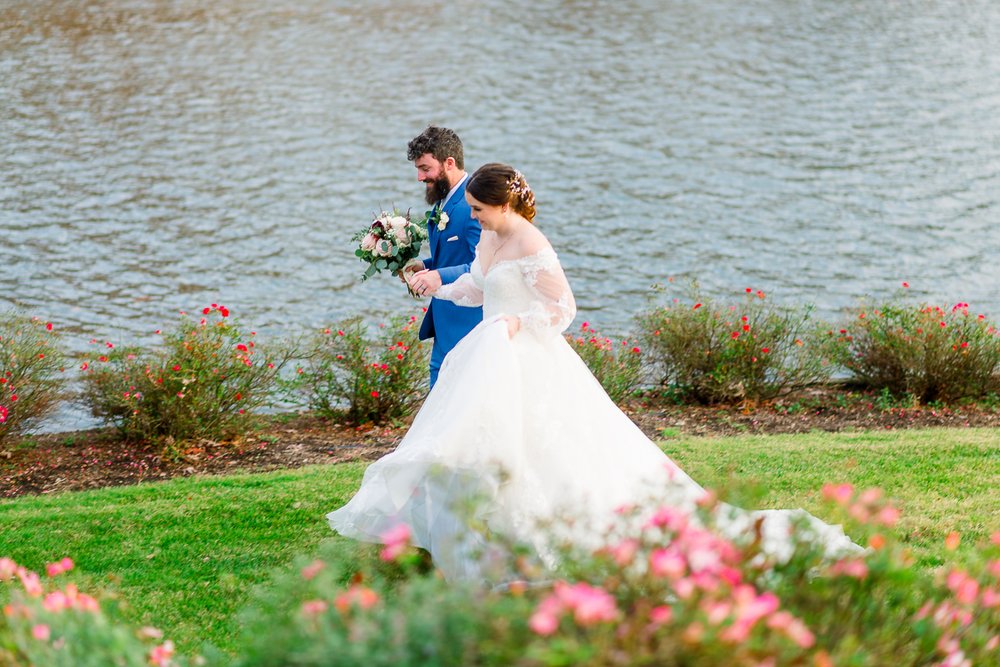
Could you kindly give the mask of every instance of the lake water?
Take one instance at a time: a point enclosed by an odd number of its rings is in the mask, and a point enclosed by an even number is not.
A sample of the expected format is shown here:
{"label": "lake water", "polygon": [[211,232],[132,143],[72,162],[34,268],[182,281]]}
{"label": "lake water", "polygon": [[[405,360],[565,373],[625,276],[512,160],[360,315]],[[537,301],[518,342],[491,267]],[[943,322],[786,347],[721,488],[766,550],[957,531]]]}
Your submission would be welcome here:
{"label": "lake water", "polygon": [[365,311],[401,311],[414,305],[386,275],[363,284],[349,238],[380,206],[424,207],[405,144],[430,122],[455,128],[465,142],[468,168],[496,159],[518,165],[536,191],[540,224],[564,260],[583,318],[605,331],[628,332],[653,283],[694,277],[712,294],[729,297],[752,285],[785,302],[811,302],[828,318],[864,295],[887,296],[908,280],[913,297],[944,303],[967,301],[977,311],[1000,317],[1000,4],[991,0],[903,2],[776,0],[455,0],[451,2],[284,0],[1,0],[0,13],[0,309],[15,305],[57,323],[71,349],[84,349],[91,336],[142,343],[182,311],[218,302],[265,335],[301,331]]}

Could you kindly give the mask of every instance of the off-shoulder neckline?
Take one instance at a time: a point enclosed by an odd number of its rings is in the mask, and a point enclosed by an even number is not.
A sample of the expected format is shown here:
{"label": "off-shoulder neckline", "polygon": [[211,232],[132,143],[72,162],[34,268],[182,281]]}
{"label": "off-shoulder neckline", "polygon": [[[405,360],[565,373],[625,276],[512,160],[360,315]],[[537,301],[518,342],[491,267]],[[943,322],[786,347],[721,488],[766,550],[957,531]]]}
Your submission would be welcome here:
{"label": "off-shoulder neckline", "polygon": [[[482,262],[479,262],[479,269],[484,279],[498,266],[508,263],[516,263],[531,258],[536,258],[548,253],[556,254],[551,245],[547,245],[533,253],[514,258],[497,260],[492,263],[487,271],[483,271]],[[479,258],[479,251],[477,246],[475,252],[475,256],[478,261]]]}

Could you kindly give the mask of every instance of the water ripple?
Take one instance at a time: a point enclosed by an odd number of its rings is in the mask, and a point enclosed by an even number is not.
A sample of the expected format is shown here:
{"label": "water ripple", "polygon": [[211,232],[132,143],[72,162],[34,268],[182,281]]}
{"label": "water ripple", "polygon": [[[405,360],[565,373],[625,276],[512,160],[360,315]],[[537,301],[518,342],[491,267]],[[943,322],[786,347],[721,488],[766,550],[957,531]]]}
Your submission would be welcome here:
{"label": "water ripple", "polygon": [[91,336],[143,339],[182,310],[222,301],[262,332],[287,333],[368,309],[395,310],[415,307],[390,279],[361,283],[348,238],[379,206],[423,207],[405,143],[430,121],[453,126],[465,138],[469,167],[494,159],[516,163],[538,192],[539,223],[560,250],[584,317],[609,330],[626,331],[653,283],[692,277],[717,294],[735,294],[751,284],[786,300],[812,301],[827,318],[865,294],[888,295],[905,279],[919,298],[965,302],[1000,317],[1000,226],[1000,6],[990,0],[866,2],[685,0],[417,2],[413,0],[275,2],[102,0],[67,5],[56,0],[8,0],[0,8],[0,267],[0,304],[20,304],[61,323],[74,350],[83,349]]}

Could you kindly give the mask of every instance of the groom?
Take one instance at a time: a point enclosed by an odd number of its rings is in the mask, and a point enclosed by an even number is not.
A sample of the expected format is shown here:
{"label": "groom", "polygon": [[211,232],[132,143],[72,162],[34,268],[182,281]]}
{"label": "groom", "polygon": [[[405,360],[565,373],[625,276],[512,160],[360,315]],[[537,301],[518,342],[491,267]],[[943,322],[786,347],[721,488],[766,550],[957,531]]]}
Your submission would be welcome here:
{"label": "groom", "polygon": [[[433,205],[432,214],[428,221],[430,256],[416,266],[417,272],[409,276],[408,283],[417,294],[435,290],[443,284],[450,284],[469,271],[481,233],[480,224],[471,218],[470,208],[465,199],[465,187],[469,175],[465,172],[462,142],[453,130],[430,126],[408,144],[408,160],[412,161],[417,171],[417,179],[425,184],[427,203]],[[463,307],[446,300],[432,298],[419,331],[420,340],[434,338],[430,364],[430,386],[434,385],[446,354],[482,320],[482,308]]]}

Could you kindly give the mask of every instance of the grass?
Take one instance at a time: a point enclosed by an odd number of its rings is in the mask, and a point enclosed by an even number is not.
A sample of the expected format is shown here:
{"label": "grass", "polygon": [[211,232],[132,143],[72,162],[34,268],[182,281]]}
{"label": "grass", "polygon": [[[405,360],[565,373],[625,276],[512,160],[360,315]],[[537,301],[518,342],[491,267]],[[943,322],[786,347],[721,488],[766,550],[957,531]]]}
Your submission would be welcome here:
{"label": "grass", "polygon": [[[0,553],[41,572],[45,564],[68,554],[78,563],[74,578],[84,590],[112,588],[131,606],[124,613],[133,622],[158,626],[186,650],[197,648],[203,638],[230,650],[236,612],[245,604],[250,587],[267,580],[275,567],[287,565],[295,555],[314,553],[319,542],[333,535],[323,516],[345,502],[360,482],[364,464],[346,464],[275,473],[194,478],[45,497],[30,497],[0,503]],[[342,540],[347,558],[352,543]]]}
{"label": "grass", "polygon": [[[316,553],[320,542],[329,541],[348,558],[356,557],[356,544],[332,534],[323,515],[344,503],[359,485],[365,464],[352,463],[272,473],[178,479],[160,483],[0,502],[0,552],[35,570],[65,555],[73,557],[79,568],[70,575],[85,590],[111,589],[127,602],[126,617],[134,623],[158,626],[185,652],[196,651],[205,640],[228,652],[235,649],[237,614],[254,585],[266,583],[274,569],[287,567],[296,555]],[[1000,430],[964,429],[719,438],[677,438],[666,441],[663,448],[694,478],[707,486],[723,484],[730,478],[754,481],[765,490],[760,507],[801,507],[823,516],[818,490],[827,481],[849,481],[860,487],[880,486],[905,510],[896,534],[910,543],[921,564],[929,567],[972,550],[972,542],[1000,527]],[[943,549],[943,538],[954,529],[965,537],[957,555]]]}
{"label": "grass", "polygon": [[785,508],[800,507],[822,516],[821,487],[825,482],[849,482],[860,488],[879,487],[902,508],[903,517],[896,527],[896,535],[911,546],[919,563],[929,566],[941,564],[946,558],[943,540],[952,530],[962,534],[967,544],[987,538],[1000,525],[1000,431],[993,429],[928,429],[895,431],[689,439],[664,442],[664,450],[692,477],[706,486],[722,486],[729,480],[758,482],[763,492],[760,508]]}

